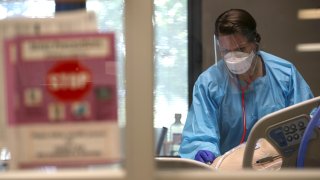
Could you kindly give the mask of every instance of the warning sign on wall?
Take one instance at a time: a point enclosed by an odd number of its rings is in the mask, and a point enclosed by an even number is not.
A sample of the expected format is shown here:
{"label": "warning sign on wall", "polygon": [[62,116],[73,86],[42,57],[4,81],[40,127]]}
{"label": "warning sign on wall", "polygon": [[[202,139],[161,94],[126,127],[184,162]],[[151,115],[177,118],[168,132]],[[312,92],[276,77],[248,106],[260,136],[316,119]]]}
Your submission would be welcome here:
{"label": "warning sign on wall", "polygon": [[[40,123],[63,122],[78,121],[76,122],[97,121],[115,121],[117,118],[117,101],[115,60],[114,37],[113,33],[96,33],[92,34],[81,34],[29,36],[15,38],[8,47],[15,48],[15,51],[9,50],[17,53],[8,57],[8,59],[15,57],[14,76],[14,89],[7,91],[13,93],[11,101],[17,103],[9,108],[15,112],[14,117],[9,117],[10,125]],[[101,96],[101,94],[107,94],[107,96]]]}
{"label": "warning sign on wall", "polygon": [[19,162],[19,167],[26,167],[42,165],[70,165],[112,162],[119,160],[119,138],[117,126],[117,94],[115,50],[114,33],[84,33],[82,34],[71,34],[28,36],[18,37],[6,42],[6,71],[8,123],[18,132],[17,143],[19,151],[16,157],[20,157]]}

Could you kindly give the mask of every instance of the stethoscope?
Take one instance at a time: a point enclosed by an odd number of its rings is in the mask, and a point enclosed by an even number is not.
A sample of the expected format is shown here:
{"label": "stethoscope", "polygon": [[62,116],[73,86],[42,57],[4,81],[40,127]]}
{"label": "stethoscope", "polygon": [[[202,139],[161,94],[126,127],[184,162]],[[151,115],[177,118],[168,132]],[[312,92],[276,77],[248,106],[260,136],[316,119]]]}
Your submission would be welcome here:
{"label": "stethoscope", "polygon": [[[253,79],[254,73],[253,75],[249,75],[249,81],[245,81],[246,83],[247,84],[243,87],[240,82],[242,82],[241,81],[237,75],[237,82],[235,81],[233,81],[234,83],[238,85],[238,86],[241,91],[241,100],[242,118],[243,131],[240,142],[241,145],[244,141],[245,143],[246,133],[246,114],[245,97],[245,92],[249,89],[250,85],[253,81]],[[254,68],[255,70],[257,63],[257,59],[255,59],[255,63]],[[258,57],[258,55],[255,56]]]}
{"label": "stethoscope", "polygon": [[252,76],[249,76],[249,81],[244,82],[247,84],[245,86],[241,85],[240,80],[237,75],[236,81],[234,78],[231,78],[233,83],[236,84],[241,91],[241,103],[242,117],[242,121],[243,131],[240,142],[241,145],[244,141],[245,143],[246,131],[246,114],[245,97],[245,92],[249,89],[250,85],[253,81],[252,78],[253,80]]}
{"label": "stethoscope", "polygon": [[242,115],[243,131],[240,142],[241,145],[245,140],[246,134],[246,116],[245,99],[245,94],[246,90],[248,90],[250,85],[252,81],[252,79],[250,76],[250,81],[248,82],[247,83],[245,87],[241,87],[240,83],[239,86],[240,90],[241,88],[241,99]]}

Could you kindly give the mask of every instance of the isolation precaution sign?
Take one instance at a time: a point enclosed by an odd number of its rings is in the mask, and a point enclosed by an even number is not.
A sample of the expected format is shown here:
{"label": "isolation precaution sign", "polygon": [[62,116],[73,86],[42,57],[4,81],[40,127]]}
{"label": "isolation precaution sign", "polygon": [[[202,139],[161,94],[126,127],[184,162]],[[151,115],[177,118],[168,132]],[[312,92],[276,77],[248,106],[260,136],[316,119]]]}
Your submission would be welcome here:
{"label": "isolation precaution sign", "polygon": [[69,60],[67,61],[63,60],[54,65],[48,72],[46,78],[47,88],[50,94],[62,101],[76,101],[82,98],[91,90],[92,86],[92,75],[88,68],[80,64],[80,62],[76,60]]}

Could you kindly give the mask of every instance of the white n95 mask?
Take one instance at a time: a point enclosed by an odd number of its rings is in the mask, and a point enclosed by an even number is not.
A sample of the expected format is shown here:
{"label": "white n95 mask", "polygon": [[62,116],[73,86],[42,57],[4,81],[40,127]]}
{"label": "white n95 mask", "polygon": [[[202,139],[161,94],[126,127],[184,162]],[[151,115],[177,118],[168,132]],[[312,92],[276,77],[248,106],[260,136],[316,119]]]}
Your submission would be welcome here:
{"label": "white n95 mask", "polygon": [[255,52],[254,54],[253,50],[250,54],[238,51],[231,51],[233,52],[228,52],[224,57],[225,62],[229,70],[234,74],[243,74],[248,71],[255,56]]}

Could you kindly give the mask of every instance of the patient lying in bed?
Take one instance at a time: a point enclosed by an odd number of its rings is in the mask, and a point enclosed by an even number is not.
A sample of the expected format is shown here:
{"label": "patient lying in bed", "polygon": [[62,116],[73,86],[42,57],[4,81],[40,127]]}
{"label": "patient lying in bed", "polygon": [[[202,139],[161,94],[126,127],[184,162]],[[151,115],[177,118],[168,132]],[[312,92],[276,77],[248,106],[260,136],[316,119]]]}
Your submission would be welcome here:
{"label": "patient lying in bed", "polygon": [[[254,153],[252,165],[254,170],[279,170],[281,167],[282,163],[282,159],[278,152],[275,149],[269,142],[264,139],[260,139],[257,143]],[[242,144],[230,150],[221,156],[217,157],[212,164],[211,167],[216,170],[240,170],[244,168],[242,168],[242,164],[244,153],[245,147],[245,143]]]}

